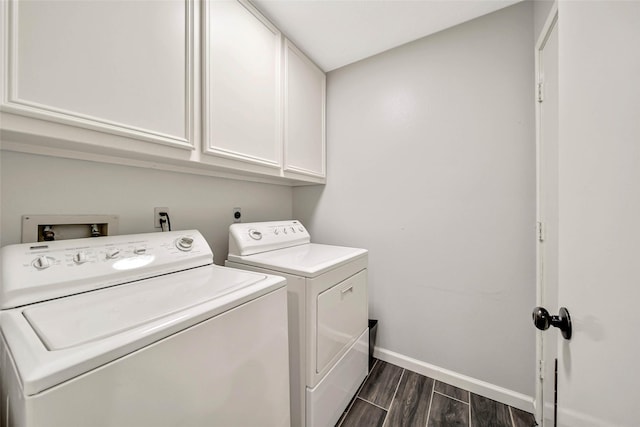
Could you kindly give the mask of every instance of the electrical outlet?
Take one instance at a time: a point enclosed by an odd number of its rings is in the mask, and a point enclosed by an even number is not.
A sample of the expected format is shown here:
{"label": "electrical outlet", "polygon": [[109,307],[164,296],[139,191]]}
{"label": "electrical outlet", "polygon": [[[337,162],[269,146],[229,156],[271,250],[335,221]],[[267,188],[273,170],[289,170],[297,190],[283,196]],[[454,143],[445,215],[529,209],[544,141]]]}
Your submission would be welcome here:
{"label": "electrical outlet", "polygon": [[154,227],[157,228],[161,228],[160,218],[161,218],[160,214],[158,213],[163,212],[167,212],[165,213],[169,214],[169,208],[167,207],[155,207],[154,210]]}
{"label": "electrical outlet", "polygon": [[240,207],[235,207],[237,208],[233,208],[233,222],[236,223],[237,223],[241,222],[242,216]]}

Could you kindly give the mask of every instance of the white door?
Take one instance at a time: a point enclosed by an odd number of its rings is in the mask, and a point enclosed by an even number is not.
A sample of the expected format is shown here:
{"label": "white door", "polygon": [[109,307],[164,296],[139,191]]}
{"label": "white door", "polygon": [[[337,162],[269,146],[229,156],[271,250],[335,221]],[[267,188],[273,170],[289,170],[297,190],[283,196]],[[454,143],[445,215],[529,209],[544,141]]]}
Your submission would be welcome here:
{"label": "white door", "polygon": [[[537,254],[538,306],[543,307],[553,314],[558,314],[558,151],[558,32],[557,13],[554,9],[537,45],[536,52],[537,76],[538,83],[537,92],[538,109],[537,114],[538,132],[537,136],[538,198],[538,247]],[[537,348],[539,364],[537,402],[543,402],[536,407],[538,420],[544,417],[545,425],[553,425],[554,413],[554,375],[558,334],[558,330],[551,328],[550,330],[538,332]]]}
{"label": "white door", "polygon": [[[640,358],[640,312],[637,305],[640,300],[640,49],[640,1],[565,2],[558,4],[559,75],[558,98],[558,249],[557,253],[558,305],[567,307],[573,318],[573,335],[571,340],[557,339],[558,376],[558,406],[557,425],[562,426],[638,426],[637,401],[640,372],[637,365]],[[552,335],[559,335],[553,327]]]}

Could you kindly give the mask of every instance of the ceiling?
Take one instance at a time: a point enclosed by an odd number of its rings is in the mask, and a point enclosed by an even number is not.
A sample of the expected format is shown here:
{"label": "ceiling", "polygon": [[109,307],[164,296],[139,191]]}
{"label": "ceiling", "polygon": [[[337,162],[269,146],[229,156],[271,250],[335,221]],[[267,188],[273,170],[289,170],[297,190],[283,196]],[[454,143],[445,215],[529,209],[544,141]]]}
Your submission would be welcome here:
{"label": "ceiling", "polygon": [[516,3],[522,0],[252,0],[252,3],[319,66],[325,71],[330,71],[384,51]]}

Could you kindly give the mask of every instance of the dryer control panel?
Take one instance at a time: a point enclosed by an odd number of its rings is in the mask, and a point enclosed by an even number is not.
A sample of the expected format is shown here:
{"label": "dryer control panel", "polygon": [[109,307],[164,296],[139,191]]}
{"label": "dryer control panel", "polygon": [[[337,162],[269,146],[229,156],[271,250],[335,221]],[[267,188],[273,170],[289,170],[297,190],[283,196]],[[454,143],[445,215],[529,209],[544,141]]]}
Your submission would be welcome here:
{"label": "dryer control panel", "polygon": [[203,236],[196,230],[164,232],[76,239],[9,245],[0,249],[0,264],[2,275],[0,283],[0,308],[4,309],[144,279],[213,263],[213,253]]}
{"label": "dryer control panel", "polygon": [[233,255],[243,256],[310,243],[310,235],[302,224],[296,220],[287,220],[285,221],[262,222],[250,223],[236,223],[231,225],[229,231],[229,253]]}

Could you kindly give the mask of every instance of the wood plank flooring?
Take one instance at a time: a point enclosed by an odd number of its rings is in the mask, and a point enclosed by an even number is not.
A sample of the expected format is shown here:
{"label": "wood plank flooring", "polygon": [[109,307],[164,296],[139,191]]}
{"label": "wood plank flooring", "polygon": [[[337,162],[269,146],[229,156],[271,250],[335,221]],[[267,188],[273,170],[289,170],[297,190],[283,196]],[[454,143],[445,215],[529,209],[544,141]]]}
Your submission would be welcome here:
{"label": "wood plank flooring", "polygon": [[515,427],[532,427],[536,425],[533,415],[487,398],[399,367],[378,359],[358,392],[335,427]]}

